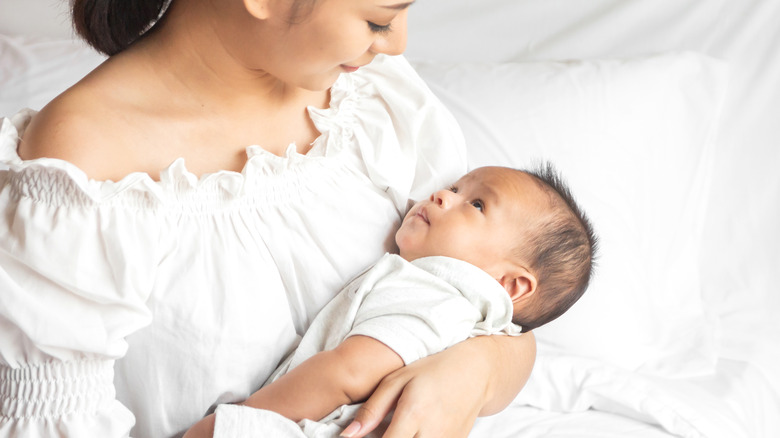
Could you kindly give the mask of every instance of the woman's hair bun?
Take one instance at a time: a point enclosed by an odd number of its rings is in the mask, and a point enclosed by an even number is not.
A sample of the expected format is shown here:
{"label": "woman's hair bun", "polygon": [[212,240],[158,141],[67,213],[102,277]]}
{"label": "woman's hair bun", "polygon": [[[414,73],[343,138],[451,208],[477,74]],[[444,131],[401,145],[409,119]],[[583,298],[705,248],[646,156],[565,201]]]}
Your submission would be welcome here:
{"label": "woman's hair bun", "polygon": [[157,21],[168,4],[167,0],[73,0],[71,9],[74,28],[77,34],[98,51],[107,55],[113,55],[125,49],[153,26]]}

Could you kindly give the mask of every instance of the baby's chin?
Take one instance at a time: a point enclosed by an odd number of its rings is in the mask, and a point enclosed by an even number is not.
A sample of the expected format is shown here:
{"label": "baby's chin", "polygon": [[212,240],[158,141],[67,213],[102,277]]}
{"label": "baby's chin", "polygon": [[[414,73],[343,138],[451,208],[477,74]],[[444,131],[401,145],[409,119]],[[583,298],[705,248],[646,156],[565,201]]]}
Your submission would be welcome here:
{"label": "baby's chin", "polygon": [[410,262],[417,259],[429,256],[428,254],[421,253],[418,251],[414,251],[407,248],[403,245],[397,243],[399,254],[399,256],[406,260]]}
{"label": "baby's chin", "polygon": [[411,261],[419,257],[415,257],[411,254],[404,248],[397,244],[398,251],[398,255],[407,261]]}

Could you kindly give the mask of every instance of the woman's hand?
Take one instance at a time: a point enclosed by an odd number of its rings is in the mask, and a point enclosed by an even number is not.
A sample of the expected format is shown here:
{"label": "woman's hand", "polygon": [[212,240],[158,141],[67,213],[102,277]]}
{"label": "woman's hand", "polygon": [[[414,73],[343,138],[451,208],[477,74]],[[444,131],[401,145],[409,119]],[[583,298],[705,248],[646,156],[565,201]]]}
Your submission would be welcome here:
{"label": "woman's hand", "polygon": [[363,437],[377,426],[394,407],[396,412],[383,438],[467,437],[477,416],[497,413],[507,406],[524,385],[530,375],[536,352],[536,345],[532,332],[518,337],[498,336],[484,336],[468,339],[442,352],[417,361],[387,376],[358,412],[354,422],[345,429],[341,436],[355,438]]}

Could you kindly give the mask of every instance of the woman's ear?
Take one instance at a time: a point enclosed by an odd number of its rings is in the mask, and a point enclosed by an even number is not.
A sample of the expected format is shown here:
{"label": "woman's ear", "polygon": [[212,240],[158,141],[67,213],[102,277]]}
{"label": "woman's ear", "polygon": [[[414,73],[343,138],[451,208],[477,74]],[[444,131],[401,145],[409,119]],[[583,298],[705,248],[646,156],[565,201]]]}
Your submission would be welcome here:
{"label": "woman's ear", "polygon": [[243,0],[244,5],[246,10],[253,16],[258,19],[263,20],[269,18],[269,14],[270,10],[269,0]]}
{"label": "woman's ear", "polygon": [[535,276],[525,268],[519,268],[509,272],[497,279],[508,293],[513,304],[527,302],[534,294],[537,288],[537,280]]}

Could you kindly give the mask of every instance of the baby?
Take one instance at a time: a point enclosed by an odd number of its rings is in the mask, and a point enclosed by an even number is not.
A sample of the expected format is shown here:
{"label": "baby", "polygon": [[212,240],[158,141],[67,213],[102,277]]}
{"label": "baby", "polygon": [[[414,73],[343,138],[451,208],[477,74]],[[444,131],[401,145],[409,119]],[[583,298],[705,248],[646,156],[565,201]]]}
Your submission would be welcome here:
{"label": "baby", "polygon": [[496,334],[519,335],[559,317],[581,297],[591,278],[596,241],[592,227],[551,165],[528,172],[501,167],[482,167],[468,173],[447,190],[441,190],[411,207],[395,237],[400,255],[388,254],[350,283],[320,312],[292,355],[280,366],[265,386],[239,405],[220,405],[217,411],[220,419],[215,430],[213,414],[191,429],[186,436],[229,436],[237,420],[272,436],[309,437],[363,436],[358,423],[349,424],[361,402],[367,398],[386,375],[411,362],[444,349],[471,336]]}

